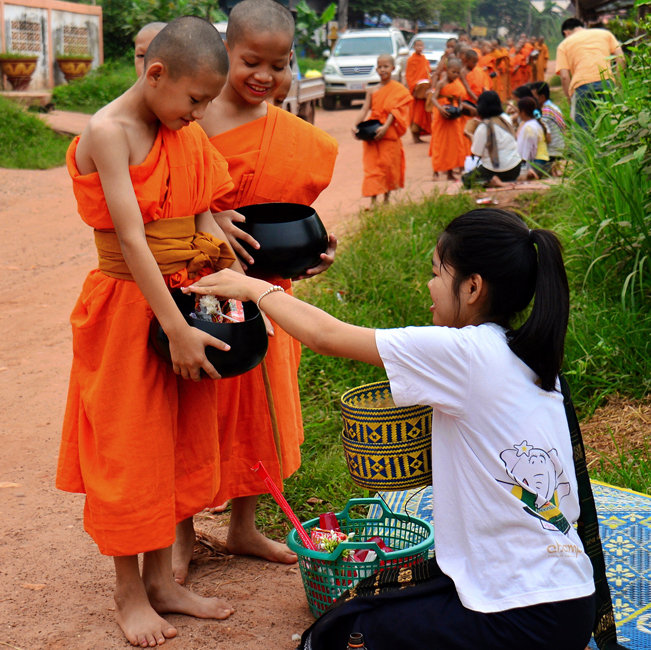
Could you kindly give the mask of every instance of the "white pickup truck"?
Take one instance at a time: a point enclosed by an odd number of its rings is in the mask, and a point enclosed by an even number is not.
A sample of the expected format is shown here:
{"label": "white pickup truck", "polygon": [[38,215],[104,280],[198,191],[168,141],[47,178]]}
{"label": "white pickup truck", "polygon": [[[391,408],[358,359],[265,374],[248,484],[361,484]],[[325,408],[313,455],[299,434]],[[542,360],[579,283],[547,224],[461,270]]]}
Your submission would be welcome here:
{"label": "white pickup truck", "polygon": [[300,78],[298,66],[296,62],[295,55],[292,59],[292,83],[287,95],[283,101],[278,105],[314,125],[315,111],[317,104],[325,95],[325,81],[323,76],[311,78]]}

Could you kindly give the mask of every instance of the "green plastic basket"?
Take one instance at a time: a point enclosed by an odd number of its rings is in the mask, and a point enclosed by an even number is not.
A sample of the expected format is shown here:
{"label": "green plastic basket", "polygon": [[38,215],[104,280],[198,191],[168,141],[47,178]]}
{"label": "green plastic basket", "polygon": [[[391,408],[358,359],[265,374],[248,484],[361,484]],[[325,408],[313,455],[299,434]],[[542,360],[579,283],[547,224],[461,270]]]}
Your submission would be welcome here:
{"label": "green plastic basket", "polygon": [[[353,541],[340,543],[331,554],[306,549],[294,528],[287,537],[287,544],[297,555],[307,600],[311,611],[316,618],[320,617],[340,595],[363,579],[382,569],[392,567],[406,567],[426,560],[429,549],[434,542],[434,529],[428,522],[415,517],[391,512],[384,502],[377,498],[358,498],[349,500],[342,512],[336,513],[342,533],[355,533]],[[347,560],[343,551],[350,550],[350,557],[357,549],[369,549],[376,552],[375,560],[361,562]],[[355,518],[350,511],[353,507],[366,505],[379,507],[380,516],[369,518]],[[378,535],[393,550],[385,553],[376,543],[362,541]],[[320,522],[315,518],[302,524],[308,532]]]}

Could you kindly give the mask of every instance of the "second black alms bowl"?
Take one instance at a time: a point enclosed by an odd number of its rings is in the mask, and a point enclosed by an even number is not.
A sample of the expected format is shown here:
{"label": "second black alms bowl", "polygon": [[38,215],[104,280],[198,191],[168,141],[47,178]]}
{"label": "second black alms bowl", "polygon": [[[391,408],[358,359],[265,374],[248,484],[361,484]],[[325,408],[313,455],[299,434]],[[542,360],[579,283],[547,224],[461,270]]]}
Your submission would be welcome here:
{"label": "second black alms bowl", "polygon": [[374,139],[376,134],[378,130],[383,124],[378,120],[374,119],[361,122],[357,125],[356,134],[356,138],[360,140],[369,141]]}
{"label": "second black alms bowl", "polygon": [[324,226],[315,210],[311,207],[303,204],[278,202],[249,205],[237,208],[237,212],[245,216],[247,222],[237,225],[257,240],[261,247],[257,251],[243,242],[243,246],[256,262],[248,268],[247,273],[259,277],[279,276],[283,278],[293,278],[304,274],[306,270],[318,265],[321,261],[320,255],[327,251],[328,237]]}
{"label": "second black alms bowl", "polygon": [[[223,351],[211,346],[205,346],[206,357],[223,378],[232,377],[247,372],[259,364],[266,355],[268,340],[265,324],[259,311],[253,302],[243,302],[245,321],[237,323],[233,322],[214,323],[190,317],[195,307],[195,294],[185,294],[179,290],[173,290],[172,296],[188,324],[201,330],[231,345],[230,351]],[[150,329],[150,340],[154,348],[159,355],[171,362],[168,338],[156,319],[153,319]]]}

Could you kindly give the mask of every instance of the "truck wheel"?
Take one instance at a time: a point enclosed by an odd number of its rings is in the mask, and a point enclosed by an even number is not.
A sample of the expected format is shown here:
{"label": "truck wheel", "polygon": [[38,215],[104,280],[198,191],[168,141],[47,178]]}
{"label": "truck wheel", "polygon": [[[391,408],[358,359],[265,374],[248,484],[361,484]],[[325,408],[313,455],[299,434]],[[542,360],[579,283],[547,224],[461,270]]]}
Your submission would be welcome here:
{"label": "truck wheel", "polygon": [[315,119],[315,102],[313,101],[302,103],[299,108],[298,115],[300,117],[309,123],[314,125]]}
{"label": "truck wheel", "polygon": [[322,105],[325,110],[335,110],[337,102],[337,97],[334,95],[325,95],[322,99]]}

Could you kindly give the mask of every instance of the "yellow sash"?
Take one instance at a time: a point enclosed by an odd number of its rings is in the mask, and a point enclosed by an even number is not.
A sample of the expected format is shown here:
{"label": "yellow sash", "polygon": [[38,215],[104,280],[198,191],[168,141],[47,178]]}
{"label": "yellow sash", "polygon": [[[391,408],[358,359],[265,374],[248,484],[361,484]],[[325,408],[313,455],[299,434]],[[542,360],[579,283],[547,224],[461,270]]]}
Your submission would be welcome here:
{"label": "yellow sash", "polygon": [[[235,259],[234,254],[226,242],[219,240],[209,233],[195,232],[195,221],[194,216],[178,218],[162,219],[145,224],[146,239],[163,275],[169,275],[187,267],[189,277],[193,277],[203,268],[209,267],[216,270],[231,266]],[[134,281],[123,256],[118,237],[114,230],[94,230],[98,258],[99,269],[107,275],[120,279]]]}

